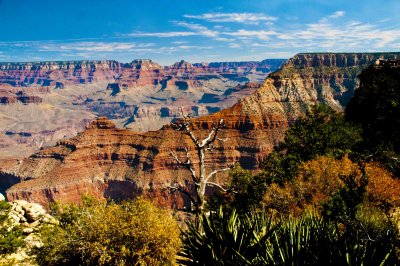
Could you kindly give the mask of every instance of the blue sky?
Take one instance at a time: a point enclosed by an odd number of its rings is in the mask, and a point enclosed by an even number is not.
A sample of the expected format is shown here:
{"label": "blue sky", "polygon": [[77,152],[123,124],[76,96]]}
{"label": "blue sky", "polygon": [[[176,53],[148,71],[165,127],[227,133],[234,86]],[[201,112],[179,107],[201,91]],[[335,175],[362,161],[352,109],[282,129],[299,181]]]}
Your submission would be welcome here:
{"label": "blue sky", "polygon": [[149,58],[164,65],[168,65],[182,59],[192,62],[259,60],[269,58],[288,58],[299,52],[349,52],[400,51],[400,0],[382,0],[378,1],[360,0],[322,0],[318,1],[310,0],[188,0],[78,0],[0,0],[0,61],[78,60],[95,59],[113,59],[123,62],[129,62],[137,58]]}

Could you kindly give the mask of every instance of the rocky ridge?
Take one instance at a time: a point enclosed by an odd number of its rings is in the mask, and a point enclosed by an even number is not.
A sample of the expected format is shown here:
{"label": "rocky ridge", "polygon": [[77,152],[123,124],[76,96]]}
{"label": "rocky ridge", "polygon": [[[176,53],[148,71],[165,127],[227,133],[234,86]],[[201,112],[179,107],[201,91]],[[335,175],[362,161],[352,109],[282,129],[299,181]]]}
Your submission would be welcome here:
{"label": "rocky ridge", "polygon": [[[0,215],[7,215],[8,219],[4,224],[0,224],[0,226],[7,227],[7,230],[13,230],[17,227],[21,229],[24,236],[23,235],[24,246],[19,248],[16,252],[0,258],[0,264],[23,265],[36,265],[31,255],[29,255],[31,249],[35,248],[39,248],[43,245],[38,234],[39,230],[45,225],[55,225],[59,223],[54,217],[47,213],[45,209],[41,205],[34,203],[30,203],[24,200],[18,200],[7,203],[11,205],[7,213],[0,213]],[[4,197],[0,192],[0,201],[4,201]]]}
{"label": "rocky ridge", "polygon": [[69,84],[75,84],[90,83],[100,81],[120,81],[129,86],[154,85],[161,83],[170,76],[189,78],[198,74],[212,74],[216,76],[227,73],[234,74],[236,73],[236,77],[244,76],[253,71],[257,71],[268,73],[277,69],[285,60],[279,59],[267,59],[259,62],[255,61],[245,62],[219,62],[211,63],[191,64],[182,60],[170,66],[164,67],[149,59],[138,59],[128,63],[122,63],[110,60],[98,61],[61,61],[39,62],[22,62],[18,63],[10,62],[0,62],[0,84],[8,84],[18,87],[27,87],[33,85],[62,87]]}
{"label": "rocky ridge", "polygon": [[[161,130],[144,133],[136,133],[129,130],[116,128],[114,124],[105,118],[99,118],[84,131],[74,138],[59,142],[57,146],[39,152],[17,163],[11,160],[1,166],[0,170],[3,175],[26,181],[16,184],[7,190],[7,199],[27,199],[44,204],[54,200],[69,202],[79,201],[81,193],[92,193],[100,197],[123,198],[145,193],[149,193],[172,205],[185,204],[186,201],[172,200],[163,192],[166,185],[175,180],[184,180],[187,173],[179,168],[169,155],[169,151],[176,151],[180,156],[184,156],[183,148],[187,146],[195,164],[195,151],[190,139],[168,126],[164,126]],[[347,57],[352,58],[353,54],[338,55],[328,54],[297,55],[278,71],[270,75],[253,94],[242,99],[230,108],[203,117],[193,118],[192,123],[199,135],[205,136],[213,123],[222,117],[227,124],[222,137],[229,137],[229,142],[216,144],[213,154],[206,158],[207,169],[214,169],[235,161],[248,169],[257,169],[258,164],[284,136],[284,130],[315,103],[323,102],[339,110],[343,108],[357,86],[357,76],[361,70],[379,58],[398,58],[400,53],[383,53],[378,55],[368,56],[368,61],[363,64],[344,66],[337,63],[322,67],[320,63],[308,66],[309,61],[321,62],[319,58]],[[301,58],[309,58],[304,65],[296,65]],[[222,181],[225,176],[218,176],[216,181]]]}
{"label": "rocky ridge", "polygon": [[277,69],[284,60],[265,60],[261,62],[216,63],[206,64],[193,64],[181,61],[166,67],[147,59],[139,59],[126,64],[114,61],[78,61],[15,63],[0,63],[0,157],[6,158],[24,157],[38,151],[41,147],[54,146],[58,140],[72,137],[84,129],[88,122],[97,116],[106,116],[111,119],[119,126],[142,132],[159,129],[164,124],[179,116],[178,107],[182,107],[198,115],[206,115],[231,106],[240,98],[253,92],[255,87],[244,85],[249,81],[257,82],[264,79],[269,72]]}

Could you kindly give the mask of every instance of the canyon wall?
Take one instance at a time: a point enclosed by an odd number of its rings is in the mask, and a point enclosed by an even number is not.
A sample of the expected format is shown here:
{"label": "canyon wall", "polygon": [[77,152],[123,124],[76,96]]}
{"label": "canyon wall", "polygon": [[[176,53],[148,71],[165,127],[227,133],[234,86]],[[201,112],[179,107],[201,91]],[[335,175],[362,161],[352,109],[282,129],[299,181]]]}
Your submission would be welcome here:
{"label": "canyon wall", "polygon": [[[185,204],[185,201],[172,201],[164,188],[173,182],[178,181],[185,183],[188,173],[178,167],[169,154],[174,151],[184,159],[184,148],[187,147],[193,162],[197,163],[195,150],[189,138],[167,125],[157,131],[138,133],[130,130],[117,128],[115,124],[106,118],[99,118],[91,123],[85,131],[70,139],[61,141],[54,147],[45,149],[23,160],[9,160],[3,161],[0,168],[1,177],[21,181],[7,190],[8,199],[26,199],[44,204],[54,200],[69,202],[79,202],[82,193],[93,193],[99,196],[115,198],[134,196],[138,194],[151,194],[167,204]],[[357,76],[368,64],[373,63],[379,58],[399,58],[399,53],[383,53],[381,54],[298,54],[278,71],[270,75],[252,95],[243,98],[231,107],[212,114],[192,119],[195,134],[202,137],[206,136],[213,123],[223,118],[227,126],[221,133],[221,138],[228,138],[228,142],[216,143],[213,152],[208,154],[206,158],[207,169],[212,170],[237,161],[246,169],[257,169],[259,163],[283,138],[287,128],[316,103],[325,103],[338,110],[342,109],[352,95],[358,83]],[[337,58],[349,58],[368,58],[363,64],[339,63]],[[218,175],[215,181],[223,183],[227,175]]]}
{"label": "canyon wall", "polygon": [[72,137],[84,129],[88,122],[98,116],[106,116],[119,126],[141,132],[158,129],[179,115],[179,106],[197,115],[206,115],[231,106],[236,103],[238,99],[255,91],[254,85],[244,85],[250,81],[257,82],[264,80],[269,72],[278,69],[284,60],[275,59],[258,62],[230,62],[193,64],[181,61],[166,67],[147,59],[139,59],[126,64],[115,61],[74,61],[15,63],[0,63],[0,158],[26,157],[42,148],[55,145],[58,140]]}

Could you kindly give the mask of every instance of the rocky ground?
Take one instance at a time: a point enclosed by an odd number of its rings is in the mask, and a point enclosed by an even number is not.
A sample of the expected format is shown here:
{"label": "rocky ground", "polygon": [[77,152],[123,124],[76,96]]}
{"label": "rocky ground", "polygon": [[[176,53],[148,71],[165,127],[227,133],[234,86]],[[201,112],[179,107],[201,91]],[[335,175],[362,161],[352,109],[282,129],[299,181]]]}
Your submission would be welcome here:
{"label": "rocky ground", "polygon": [[[15,253],[4,255],[6,256],[0,256],[0,265],[37,265],[29,251],[35,248],[39,248],[43,245],[40,239],[40,235],[38,233],[41,227],[45,225],[53,225],[58,224],[57,220],[47,213],[45,209],[40,204],[30,203],[24,200],[16,200],[8,203],[12,206],[11,207],[7,214],[8,218],[4,224],[0,224],[1,227],[6,227],[8,231],[13,230],[18,227],[22,230],[24,245],[18,249]],[[5,197],[0,193],[0,201],[4,201]],[[4,213],[0,213],[0,215],[4,215]]]}

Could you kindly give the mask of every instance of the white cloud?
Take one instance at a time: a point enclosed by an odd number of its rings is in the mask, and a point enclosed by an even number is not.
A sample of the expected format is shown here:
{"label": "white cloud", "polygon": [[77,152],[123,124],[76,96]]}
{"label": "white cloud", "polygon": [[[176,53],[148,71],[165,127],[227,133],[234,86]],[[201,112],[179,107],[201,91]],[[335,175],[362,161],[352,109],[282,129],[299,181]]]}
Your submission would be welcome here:
{"label": "white cloud", "polygon": [[123,36],[128,37],[156,37],[163,38],[176,37],[199,36],[214,37],[218,36],[219,32],[214,30],[211,30],[204,26],[199,24],[185,22],[183,21],[172,21],[175,25],[189,29],[191,31],[182,31],[160,32],[154,32],[150,33],[146,32],[135,32],[123,35]]}
{"label": "white cloud", "polygon": [[135,32],[128,34],[124,35],[126,36],[133,37],[158,37],[162,38],[175,37],[182,37],[189,36],[198,35],[197,33],[193,32],[177,31],[173,31],[175,32],[156,32],[152,33],[140,32]]}
{"label": "white cloud", "polygon": [[206,50],[211,49],[214,47],[208,46],[203,46],[187,45],[179,45],[181,46],[177,46],[176,48],[188,50],[189,49],[193,49]]}
{"label": "white cloud", "polygon": [[229,43],[228,47],[229,45],[229,48],[237,49],[235,48],[241,48],[241,45],[237,43]]}
{"label": "white cloud", "polygon": [[337,50],[347,50],[350,48],[365,50],[365,47],[374,48],[383,48],[389,46],[395,42],[400,40],[400,29],[387,29],[381,28],[373,24],[367,24],[357,21],[349,21],[339,24],[335,24],[323,19],[315,23],[308,24],[302,29],[295,29],[288,32],[278,34],[276,38],[286,41],[287,45],[294,47],[309,47],[330,49]]}
{"label": "white cloud", "polygon": [[231,38],[220,37],[217,37],[215,38],[214,39],[214,40],[224,42],[231,42],[235,40]]}
{"label": "white cloud", "polygon": [[180,45],[182,44],[186,44],[188,42],[186,41],[174,41],[170,43]]}
{"label": "white cloud", "polygon": [[289,58],[293,56],[293,53],[291,52],[283,52],[276,51],[272,52],[269,52],[263,53],[263,56],[269,58]]}
{"label": "white cloud", "polygon": [[266,21],[274,21],[278,18],[272,16],[268,16],[264,14],[260,13],[203,13],[205,14],[197,15],[184,15],[184,17],[192,19],[196,19],[205,20],[211,22],[233,22],[247,24],[259,24],[259,22]]}
{"label": "white cloud", "polygon": [[337,18],[342,17],[346,14],[345,13],[344,11],[337,11],[335,12],[328,17],[331,18]]}
{"label": "white cloud", "polygon": [[67,51],[90,52],[106,52],[127,51],[131,51],[135,49],[139,49],[154,46],[154,44],[152,43],[138,44],[134,43],[122,42],[72,42],[70,43],[51,43],[39,45],[39,51]]}
{"label": "white cloud", "polygon": [[180,21],[174,21],[175,24],[179,26],[185,27],[193,31],[199,35],[210,37],[214,37],[218,36],[219,32],[214,30],[211,30],[204,26],[199,24],[191,23]]}
{"label": "white cloud", "polygon": [[224,32],[223,34],[231,36],[240,37],[257,38],[262,40],[266,40],[270,39],[270,36],[277,35],[277,32],[273,31],[257,30],[250,30],[240,29],[240,30],[232,32]]}

